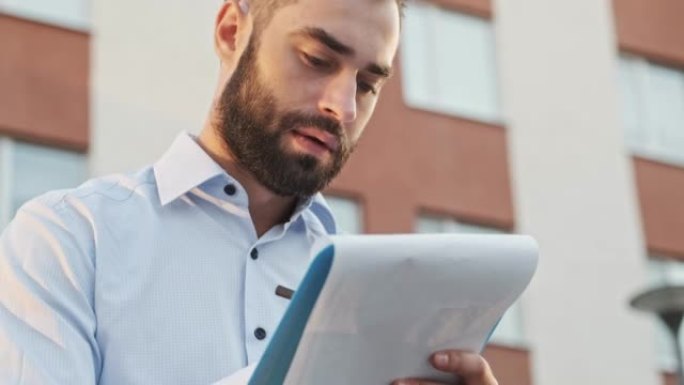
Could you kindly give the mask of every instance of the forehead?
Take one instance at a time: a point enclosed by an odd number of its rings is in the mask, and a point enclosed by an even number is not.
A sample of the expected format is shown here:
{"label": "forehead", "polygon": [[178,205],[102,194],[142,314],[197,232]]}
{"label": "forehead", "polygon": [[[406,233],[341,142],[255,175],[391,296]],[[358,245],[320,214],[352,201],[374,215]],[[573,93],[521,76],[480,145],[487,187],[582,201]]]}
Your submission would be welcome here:
{"label": "forehead", "polygon": [[354,49],[360,58],[389,65],[392,61],[398,45],[400,32],[399,21],[399,11],[395,0],[300,0],[295,3],[287,5],[276,11],[267,30],[272,28],[275,32],[282,36],[287,36],[292,32],[306,28],[321,28],[344,44]]}

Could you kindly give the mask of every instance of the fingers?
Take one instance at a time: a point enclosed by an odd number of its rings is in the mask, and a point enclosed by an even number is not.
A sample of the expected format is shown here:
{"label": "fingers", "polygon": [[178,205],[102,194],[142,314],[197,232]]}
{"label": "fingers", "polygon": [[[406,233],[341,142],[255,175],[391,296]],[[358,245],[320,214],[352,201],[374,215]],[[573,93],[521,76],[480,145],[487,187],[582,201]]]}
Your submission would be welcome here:
{"label": "fingers", "polygon": [[[430,358],[431,364],[438,370],[454,374],[454,380],[449,384],[470,385],[499,385],[487,361],[479,354],[454,350],[447,350],[433,354]],[[446,385],[444,383],[427,380],[415,379],[403,379],[392,382],[392,385]],[[460,381],[456,381],[458,377]]]}
{"label": "fingers", "polygon": [[484,358],[478,354],[454,350],[446,350],[434,354],[430,359],[431,363],[436,369],[454,374],[462,378],[464,383],[468,385],[499,385],[491,370],[490,366]]}
{"label": "fingers", "polygon": [[392,382],[392,385],[443,385],[445,384],[426,380],[414,379],[402,379],[404,380],[400,380]]}

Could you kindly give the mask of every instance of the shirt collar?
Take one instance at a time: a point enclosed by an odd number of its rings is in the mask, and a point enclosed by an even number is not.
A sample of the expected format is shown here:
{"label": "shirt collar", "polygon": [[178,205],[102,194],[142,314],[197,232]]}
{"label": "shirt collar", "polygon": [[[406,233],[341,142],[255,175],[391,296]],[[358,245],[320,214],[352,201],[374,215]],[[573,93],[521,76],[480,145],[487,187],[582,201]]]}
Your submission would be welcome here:
{"label": "shirt collar", "polygon": [[169,149],[154,165],[154,172],[161,204],[163,206],[173,201],[199,185],[219,175],[226,175],[225,171],[202,149],[193,136],[185,131],[178,135]]}
{"label": "shirt collar", "polygon": [[[176,138],[171,146],[166,152],[154,165],[154,170],[160,202],[163,207],[194,188],[219,175],[232,179],[202,148],[191,134],[182,131]],[[303,212],[310,210],[314,216],[321,224],[327,234],[336,234],[336,229],[334,218],[322,194],[318,193],[311,197],[300,199],[290,220],[298,218]]]}
{"label": "shirt collar", "polygon": [[332,235],[337,233],[337,228],[335,220],[331,210],[324,198],[322,194],[318,193],[301,204],[297,211],[299,213],[306,209],[313,214],[313,215],[321,224],[325,233]]}

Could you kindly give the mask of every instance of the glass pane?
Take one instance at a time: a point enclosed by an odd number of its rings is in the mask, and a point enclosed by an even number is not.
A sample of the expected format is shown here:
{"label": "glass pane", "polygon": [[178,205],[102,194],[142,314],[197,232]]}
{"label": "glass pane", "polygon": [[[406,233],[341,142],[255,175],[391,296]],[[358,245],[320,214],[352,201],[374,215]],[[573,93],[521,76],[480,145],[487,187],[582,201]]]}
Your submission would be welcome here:
{"label": "glass pane", "polygon": [[417,2],[407,8],[402,31],[402,46],[400,52],[401,56],[402,90],[407,104],[415,107],[426,108],[430,106],[431,97],[435,94],[437,82],[431,76],[431,67],[425,65],[433,50],[434,23],[429,22],[434,13],[433,8]]}
{"label": "glass pane", "polygon": [[417,1],[407,8],[401,52],[403,88],[405,101],[410,106],[487,121],[500,122],[500,112],[493,28],[490,22],[479,18],[444,10],[438,7]]}
{"label": "glass pane", "polygon": [[445,220],[441,218],[432,217],[426,216],[420,216],[418,220],[416,228],[416,232],[421,233],[439,233],[448,232],[445,228]]}
{"label": "glass pane", "polygon": [[659,147],[668,154],[681,157],[684,150],[684,72],[656,65],[650,65],[649,87],[651,128],[658,136]]}
{"label": "glass pane", "polygon": [[345,234],[358,234],[363,232],[361,209],[358,204],[354,200],[330,196],[326,196],[326,200],[332,211],[337,223],[338,233]]}
{"label": "glass pane", "polygon": [[87,178],[87,163],[84,155],[67,151],[17,142],[13,149],[13,163],[14,168],[12,182],[12,208],[15,212],[23,203],[36,196],[51,190],[76,187]]}
{"label": "glass pane", "polygon": [[460,222],[452,221],[451,224],[453,228],[453,232],[465,233],[472,234],[503,234],[503,232],[497,229],[475,225]]}
{"label": "glass pane", "polygon": [[9,168],[11,164],[11,146],[12,144],[9,139],[0,137],[0,233],[10,220],[10,206],[9,202],[10,186],[9,178],[10,178]]}
{"label": "glass pane", "polygon": [[489,22],[473,17],[451,12],[442,11],[436,21],[437,35],[433,36],[434,40],[441,42],[434,58],[433,67],[437,75],[439,88],[437,96],[437,102],[449,110],[485,120],[499,120],[499,113],[496,70],[494,57],[495,53],[494,41],[492,28]]}
{"label": "glass pane", "polygon": [[7,13],[47,23],[52,24],[81,29],[87,29],[90,25],[90,10],[91,0],[0,0],[0,10]]}
{"label": "glass pane", "polygon": [[515,302],[506,312],[500,321],[491,337],[490,341],[494,343],[513,345],[521,345],[525,343],[524,338],[521,306],[519,302]]}
{"label": "glass pane", "polygon": [[648,62],[644,59],[632,57],[623,57],[620,61],[620,85],[622,101],[622,111],[623,121],[626,131],[627,142],[630,148],[648,156],[655,156],[657,160],[665,161],[684,162],[684,70],[670,68]]}
{"label": "glass pane", "polygon": [[643,92],[640,86],[640,79],[639,66],[636,59],[630,58],[622,58],[620,61],[620,84],[622,107],[622,113],[623,123],[626,129],[626,136],[628,145],[633,148],[638,148],[648,143],[649,140],[647,136],[648,130],[644,129],[644,119],[643,119],[645,104],[643,98]]}

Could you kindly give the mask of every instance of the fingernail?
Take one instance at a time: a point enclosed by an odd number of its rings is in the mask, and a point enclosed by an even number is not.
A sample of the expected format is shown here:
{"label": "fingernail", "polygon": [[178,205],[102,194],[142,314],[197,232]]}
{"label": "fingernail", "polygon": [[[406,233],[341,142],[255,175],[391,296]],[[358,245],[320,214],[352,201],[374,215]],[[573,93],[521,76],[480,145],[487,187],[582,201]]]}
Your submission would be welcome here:
{"label": "fingernail", "polygon": [[448,365],[449,360],[449,356],[445,353],[437,353],[434,358],[435,362],[436,365],[440,366],[444,366]]}

